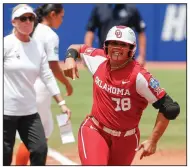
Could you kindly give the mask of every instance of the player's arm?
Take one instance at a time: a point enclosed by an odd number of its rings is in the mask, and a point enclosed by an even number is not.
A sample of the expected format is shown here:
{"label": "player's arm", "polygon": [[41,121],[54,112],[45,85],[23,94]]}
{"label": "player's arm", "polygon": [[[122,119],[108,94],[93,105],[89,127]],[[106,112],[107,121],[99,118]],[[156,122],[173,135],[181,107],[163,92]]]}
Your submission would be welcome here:
{"label": "player's arm", "polygon": [[66,54],[66,58],[64,71],[65,75],[73,79],[75,79],[75,77],[79,77],[77,68],[76,59],[81,57],[83,61],[83,62],[86,66],[91,74],[94,75],[101,63],[102,64],[107,58],[104,52],[104,51],[105,50],[93,48],[86,45],[71,45],[67,51]]}
{"label": "player's arm", "polygon": [[157,143],[160,138],[166,129],[168,125],[170,120],[174,120],[179,115],[180,111],[180,107],[178,103],[173,101],[173,100],[169,95],[165,94],[165,96],[164,96],[160,99],[154,103],[153,102],[153,106],[155,109],[159,109],[159,110],[155,124],[155,126],[151,135],[148,139],[154,142]]}
{"label": "player's arm", "polygon": [[80,55],[81,47],[84,45],[80,44],[75,44],[77,45],[73,45],[69,46],[69,47],[66,53],[66,57],[63,71],[64,71],[65,76],[72,78],[74,81],[76,77],[79,78],[79,75],[76,62],[77,58],[80,58]]}
{"label": "player's arm", "polygon": [[148,140],[149,140],[156,144],[159,140],[161,136],[162,136],[166,129],[169,123],[169,120],[166,118],[165,117],[161,112],[158,112],[157,117],[154,128],[151,135],[150,136]]}
{"label": "player's arm", "polygon": [[156,149],[156,146],[159,140],[164,133],[168,125],[170,120],[174,120],[178,116],[180,112],[180,108],[177,102],[174,102],[170,96],[166,94],[166,95],[154,103],[153,104],[154,107],[159,110],[155,124],[155,125],[151,134],[149,138],[140,145],[138,149],[144,148],[140,158],[141,160],[144,156],[148,156],[155,153]]}
{"label": "player's arm", "polygon": [[141,160],[144,156],[148,156],[155,153],[157,145],[158,142],[161,137],[165,131],[168,125],[170,120],[174,120],[178,116],[180,112],[180,108],[177,102],[174,101],[163,89],[159,87],[159,82],[152,77],[147,72],[148,77],[147,77],[143,75],[139,74],[137,78],[137,92],[142,96],[150,103],[153,105],[155,109],[159,109],[156,120],[155,125],[151,134],[147,140],[140,144],[137,150],[143,149],[143,151],[140,157]]}

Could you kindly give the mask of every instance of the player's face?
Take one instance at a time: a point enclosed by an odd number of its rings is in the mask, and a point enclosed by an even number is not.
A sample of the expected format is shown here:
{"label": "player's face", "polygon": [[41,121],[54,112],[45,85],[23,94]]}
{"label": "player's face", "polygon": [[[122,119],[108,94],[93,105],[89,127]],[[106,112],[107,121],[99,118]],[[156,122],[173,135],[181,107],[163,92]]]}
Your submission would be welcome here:
{"label": "player's face", "polygon": [[108,55],[110,58],[110,62],[112,63],[121,64],[125,63],[128,59],[129,45],[123,42],[115,41],[110,41],[108,45]]}
{"label": "player's face", "polygon": [[18,32],[24,35],[30,35],[33,30],[34,26],[35,16],[33,14],[27,13],[19,17],[14,19],[12,22],[13,25]]}
{"label": "player's face", "polygon": [[55,12],[50,16],[52,16],[51,20],[51,24],[52,28],[58,29],[62,23],[63,22],[64,14],[64,10],[61,11],[61,12],[57,14]]}

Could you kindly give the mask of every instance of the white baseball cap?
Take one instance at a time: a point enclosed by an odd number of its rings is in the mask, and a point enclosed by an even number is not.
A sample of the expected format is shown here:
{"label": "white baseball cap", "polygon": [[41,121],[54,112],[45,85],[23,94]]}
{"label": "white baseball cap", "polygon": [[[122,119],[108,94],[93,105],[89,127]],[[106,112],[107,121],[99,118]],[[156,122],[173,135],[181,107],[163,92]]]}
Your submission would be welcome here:
{"label": "white baseball cap", "polygon": [[36,18],[36,15],[32,8],[31,7],[26,5],[27,6],[23,6],[16,10],[12,15],[12,20],[13,20],[18,17],[22,16],[23,14],[30,13],[34,15]]}

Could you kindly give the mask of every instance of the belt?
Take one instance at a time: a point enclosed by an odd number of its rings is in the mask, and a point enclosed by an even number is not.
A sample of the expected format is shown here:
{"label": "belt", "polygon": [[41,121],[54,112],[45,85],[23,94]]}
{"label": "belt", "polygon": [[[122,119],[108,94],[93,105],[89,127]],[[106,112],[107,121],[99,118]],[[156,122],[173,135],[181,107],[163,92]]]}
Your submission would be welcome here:
{"label": "belt", "polygon": [[134,128],[130,130],[128,130],[124,132],[119,131],[115,130],[113,130],[105,126],[101,125],[100,124],[93,116],[90,116],[91,119],[94,124],[99,127],[104,131],[113,136],[118,136],[118,137],[122,136],[126,137],[124,136],[130,136],[136,133],[136,128]]}

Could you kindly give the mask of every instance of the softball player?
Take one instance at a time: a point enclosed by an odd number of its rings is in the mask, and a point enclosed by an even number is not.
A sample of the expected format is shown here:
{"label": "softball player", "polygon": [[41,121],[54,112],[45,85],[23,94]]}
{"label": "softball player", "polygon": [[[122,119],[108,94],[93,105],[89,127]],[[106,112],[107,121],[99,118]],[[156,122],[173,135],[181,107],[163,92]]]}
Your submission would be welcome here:
{"label": "softball player", "polygon": [[[35,12],[37,16],[37,24],[32,34],[32,37],[41,43],[46,52],[49,64],[50,67],[55,77],[65,85],[67,90],[67,95],[71,95],[73,90],[71,85],[67,79],[64,75],[59,65],[59,38],[57,34],[51,29],[54,28],[59,28],[59,27],[62,23],[62,22],[64,15],[64,10],[62,4],[44,4],[36,9]],[[41,118],[45,133],[46,139],[48,139],[52,133],[53,129],[53,122],[51,110],[51,96],[49,92],[44,84],[40,78],[38,78],[35,83],[34,86],[36,92],[37,98],[37,106],[40,117]],[[18,150],[16,158],[16,165],[26,165],[29,159],[29,151],[28,151],[23,143],[21,143]]]}
{"label": "softball player", "polygon": [[40,117],[37,111],[36,96],[34,88],[34,84],[37,78],[40,77],[45,85],[60,107],[63,112],[68,114],[68,119],[70,119],[70,111],[65,104],[65,102],[61,96],[60,91],[57,84],[53,74],[50,68],[48,63],[46,54],[41,44],[37,41],[29,37],[33,29],[36,15],[30,6],[24,4],[18,5],[13,9],[12,16],[12,24],[14,28],[13,33],[9,35],[4,38],[4,55],[3,59],[4,63],[4,104],[3,127],[3,165],[11,165],[13,150],[15,139],[16,132],[17,130],[22,140],[26,146],[30,153],[30,159],[31,165],[45,165],[47,154],[47,145],[44,130],[41,122]]}
{"label": "softball player", "polygon": [[[134,59],[134,55],[136,50],[136,39],[134,31],[131,28],[123,26],[115,26],[110,29],[107,35],[104,45],[104,49],[98,49],[89,47],[85,45],[71,45],[68,50],[66,55],[65,70],[65,75],[72,78],[78,77],[75,60],[80,56],[82,57],[93,77],[93,103],[91,113],[82,123],[78,133],[78,149],[82,165],[129,165],[131,164],[137,150],[143,149],[140,158],[154,154],[156,150],[157,143],[167,127],[170,121],[176,118],[180,112],[180,108],[177,102],[174,102],[170,96],[166,93],[164,89],[159,86],[159,82]],[[159,110],[153,131],[149,138],[141,144],[139,146],[140,132],[138,127],[144,109],[147,107],[148,103],[152,104],[154,108]]]}

